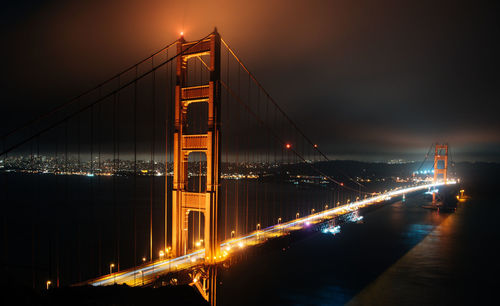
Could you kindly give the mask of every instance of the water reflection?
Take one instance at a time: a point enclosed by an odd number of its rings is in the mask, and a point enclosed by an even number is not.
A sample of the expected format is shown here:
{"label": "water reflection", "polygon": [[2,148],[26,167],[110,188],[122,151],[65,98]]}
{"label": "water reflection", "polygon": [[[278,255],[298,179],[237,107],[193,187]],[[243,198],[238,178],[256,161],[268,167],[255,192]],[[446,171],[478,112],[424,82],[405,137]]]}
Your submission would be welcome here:
{"label": "water reflection", "polygon": [[[342,231],[336,235],[312,234],[299,241],[288,241],[288,246],[281,251],[274,250],[246,260],[222,272],[222,285],[218,292],[224,296],[223,305],[255,305],[261,303],[279,305],[343,305],[347,303],[354,305],[413,305],[436,304],[436,296],[442,296],[441,290],[448,288],[447,282],[454,276],[449,262],[448,249],[453,249],[456,253],[456,246],[449,242],[449,238],[454,236],[453,221],[454,214],[441,214],[420,208],[424,200],[422,196],[406,197],[405,203],[400,202],[385,206],[364,216],[364,223],[349,223],[342,227]],[[252,295],[245,294],[245,299],[241,300],[237,294],[243,288],[251,288]]]}

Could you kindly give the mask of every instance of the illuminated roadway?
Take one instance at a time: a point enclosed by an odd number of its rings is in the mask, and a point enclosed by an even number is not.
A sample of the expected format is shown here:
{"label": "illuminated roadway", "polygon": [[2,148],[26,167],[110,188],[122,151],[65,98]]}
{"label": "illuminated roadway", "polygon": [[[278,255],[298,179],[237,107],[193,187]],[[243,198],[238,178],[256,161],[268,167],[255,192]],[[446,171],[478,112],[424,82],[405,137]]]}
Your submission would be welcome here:
{"label": "illuminated roadway", "polygon": [[[265,242],[268,238],[277,237],[292,231],[301,229],[313,224],[358,210],[360,208],[383,202],[397,196],[444,185],[444,183],[437,183],[435,184],[427,184],[403,188],[398,188],[391,191],[368,198],[319,212],[287,222],[274,225],[264,229],[253,232],[246,236],[227,240],[221,243],[221,248],[220,255],[217,261],[223,261],[230,256],[232,251],[253,245]],[[94,286],[118,284],[126,284],[132,286],[138,286],[145,285],[152,282],[158,275],[185,269],[197,265],[202,264],[204,260],[204,248],[186,255],[171,259],[161,259],[133,268],[110,274],[85,282]],[[454,184],[457,182],[448,180],[448,184]]]}

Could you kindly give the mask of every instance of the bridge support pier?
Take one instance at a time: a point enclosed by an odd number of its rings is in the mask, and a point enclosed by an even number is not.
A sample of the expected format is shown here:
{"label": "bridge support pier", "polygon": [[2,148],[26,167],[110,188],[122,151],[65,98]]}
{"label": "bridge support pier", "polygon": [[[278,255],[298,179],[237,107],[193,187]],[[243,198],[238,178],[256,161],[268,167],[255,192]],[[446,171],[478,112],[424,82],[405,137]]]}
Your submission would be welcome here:
{"label": "bridge support pier", "polygon": [[212,305],[216,305],[217,299],[217,265],[208,265],[201,267],[195,268],[190,275],[190,276],[193,281],[191,285],[198,289],[201,295]]}

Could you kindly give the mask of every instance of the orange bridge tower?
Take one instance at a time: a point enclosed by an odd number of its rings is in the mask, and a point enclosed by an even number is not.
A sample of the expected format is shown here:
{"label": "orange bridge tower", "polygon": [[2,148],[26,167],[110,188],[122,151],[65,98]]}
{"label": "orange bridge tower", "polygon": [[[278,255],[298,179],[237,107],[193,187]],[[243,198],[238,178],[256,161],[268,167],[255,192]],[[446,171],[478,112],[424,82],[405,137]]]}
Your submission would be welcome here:
{"label": "orange bridge tower", "polygon": [[[434,165],[433,169],[434,173],[433,183],[436,184],[441,174],[445,185],[447,182],[447,175],[448,153],[448,144],[436,144],[435,146]],[[437,203],[436,202],[436,196],[433,192],[433,204]]]}
{"label": "orange bridge tower", "polygon": [[[206,263],[210,264],[214,263],[219,254],[219,243],[217,239],[217,212],[219,188],[220,164],[220,74],[220,53],[221,39],[216,30],[203,40],[192,42],[187,42],[181,37],[177,44],[177,56],[175,103],[174,154],[172,209],[172,250],[174,255],[179,256],[186,254],[188,246],[189,213],[198,212],[204,216],[204,242]],[[190,154],[195,152],[201,153],[206,156],[206,188],[193,192],[188,190],[188,158]],[[196,103],[206,103],[208,107],[208,117],[201,122],[206,126],[206,133],[187,134],[187,117],[189,113],[189,106]],[[188,83],[189,72],[195,73],[188,68],[194,61],[201,61],[209,71],[209,82],[204,84],[196,84]],[[192,75],[189,81],[196,79]]]}

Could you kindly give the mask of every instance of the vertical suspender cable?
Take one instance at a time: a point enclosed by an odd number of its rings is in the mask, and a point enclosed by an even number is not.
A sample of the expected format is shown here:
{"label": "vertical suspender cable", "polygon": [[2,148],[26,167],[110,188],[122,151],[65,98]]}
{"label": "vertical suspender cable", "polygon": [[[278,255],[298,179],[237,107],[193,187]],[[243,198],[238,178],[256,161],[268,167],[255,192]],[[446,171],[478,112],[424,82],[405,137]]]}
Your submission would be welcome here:
{"label": "vertical suspender cable", "polygon": [[[113,221],[114,243],[113,262],[117,257],[117,251],[118,247],[117,240],[117,224],[118,222],[116,209],[116,178],[118,174],[117,167],[116,151],[117,147],[116,146],[117,139],[116,116],[116,95],[117,94],[113,95],[112,114],[112,128],[113,134],[112,132],[113,152],[113,168],[112,187],[113,217]],[[120,83],[119,78],[118,79],[118,83]]]}
{"label": "vertical suspender cable", "polygon": [[[229,173],[228,152],[230,148],[228,138],[225,138],[225,147],[223,147],[225,158],[225,166],[226,176],[223,181],[224,191],[224,241],[227,240],[228,211],[227,207],[228,207],[227,199],[228,201],[228,181],[227,176]],[[226,99],[224,100],[226,105],[227,111],[222,113],[225,118],[222,123],[223,127],[227,129],[229,121],[229,116],[230,112],[229,109],[230,105],[229,100],[229,94],[226,89],[225,92]],[[229,87],[229,52],[226,51],[226,81]]]}
{"label": "vertical suspender cable", "polygon": [[[33,214],[32,217],[32,259],[31,263],[32,267],[32,286],[34,290],[36,286],[36,280],[35,259],[35,240],[36,242],[35,235],[36,231],[35,220],[35,214]],[[30,141],[30,159],[31,174],[32,176],[35,172],[34,164],[33,149],[33,141]],[[8,188],[6,191],[6,195],[8,193],[7,192]],[[31,201],[34,203],[37,201]],[[7,201],[4,203],[8,203]]]}
{"label": "vertical suspender cable", "polygon": [[[137,258],[137,223],[136,208],[138,199],[137,194],[137,92],[138,88],[137,84],[137,80],[134,83],[133,109],[133,132],[134,154],[134,168],[133,179],[134,187],[132,208],[133,220],[133,225],[134,247],[134,267],[136,266]],[[138,74],[138,64],[135,67],[135,79],[137,79]]]}
{"label": "vertical suspender cable", "polygon": [[[56,264],[56,287],[59,287],[60,283],[60,244],[61,226],[60,221],[59,219],[57,223],[56,240],[55,260]],[[59,140],[60,132],[56,133],[56,168],[55,172],[59,174],[61,173],[61,168],[59,154],[58,155],[59,147]],[[58,177],[56,177],[56,180],[57,190],[60,190],[60,181]],[[61,206],[61,199],[59,196],[57,202],[58,203],[57,208],[57,210],[60,210]],[[56,216],[56,214],[53,215]]]}
{"label": "vertical suspender cable", "polygon": [[[249,196],[248,182],[249,178],[248,177],[249,154],[248,151],[250,148],[247,142],[245,152],[245,163],[246,167],[245,172],[246,176],[245,180],[246,190],[245,194],[246,196],[246,203],[245,208],[246,206],[245,219],[245,234],[249,232],[248,223],[249,220],[248,217],[249,210],[248,205],[248,199],[249,201],[248,194]],[[250,76],[248,79],[248,87],[247,92],[248,90],[248,95],[249,105],[251,102],[250,81]],[[249,115],[247,111],[247,114],[245,122],[247,127],[247,131],[250,131],[248,130],[249,124]]]}
{"label": "vertical suspender cable", "polygon": [[152,223],[153,219],[152,218],[153,214],[154,192],[155,191],[154,187],[155,155],[155,140],[156,118],[156,104],[155,106],[156,100],[156,77],[154,67],[154,55],[151,59],[152,73],[152,128],[152,132],[151,139],[152,137],[151,145],[150,168],[150,195],[151,217],[151,240],[152,238]]}
{"label": "vertical suspender cable", "polygon": [[[206,189],[202,191],[202,181],[201,183],[202,175],[202,158],[201,154],[198,155],[199,159],[199,181],[198,192],[206,192]],[[199,210],[198,213],[198,241],[200,241],[201,237],[201,218],[202,214]],[[203,81],[203,67],[201,63],[200,62],[200,67],[199,71],[200,75],[200,85],[204,84]],[[203,113],[204,112],[199,112],[200,120],[197,122],[203,123],[201,122],[206,122],[207,118],[201,118]],[[199,199],[198,201],[199,209],[201,208],[201,204]],[[206,240],[206,237],[204,237],[204,240]]]}
{"label": "vertical suspender cable", "polygon": [[[37,200],[36,203],[40,203],[40,188],[41,190],[40,181],[40,177],[39,173],[41,169],[40,164],[40,138],[39,134],[36,138],[36,146],[37,150],[36,157],[36,164],[37,172],[36,170],[37,175],[36,182],[36,196]],[[40,231],[39,224],[36,220],[35,223],[35,238],[36,236],[35,243],[35,252],[39,249],[40,241]],[[40,209],[40,205],[37,205],[36,214],[39,217],[41,213]],[[35,268],[37,264],[36,258],[35,256]]]}
{"label": "vertical suspender cable", "polygon": [[[3,244],[3,262],[5,263],[9,262],[8,253],[8,223],[7,214],[2,214],[3,238],[2,236]],[[4,189],[3,196],[5,205],[9,205],[9,185],[8,172],[4,171],[3,177],[5,182],[3,183]],[[8,152],[6,152],[7,146],[7,141],[6,137],[3,137],[3,151],[5,152],[3,160],[5,169],[8,167]],[[8,269],[8,265],[5,265],[5,272],[9,273]],[[33,276],[33,288],[35,287],[34,278]],[[33,272],[34,274],[34,267]]]}
{"label": "vertical suspender cable", "polygon": [[65,124],[65,142],[64,140],[65,146],[64,160],[65,184],[64,197],[66,205],[67,206],[69,202],[68,185],[69,172],[68,165],[68,122],[66,119]]}
{"label": "vertical suspender cable", "polygon": [[[121,240],[121,214],[120,210],[118,206],[118,199],[119,193],[117,192],[117,188],[115,185],[115,201],[117,224],[117,271],[120,271],[120,266],[121,260],[120,262]],[[115,110],[117,118],[116,123],[116,130],[117,144],[116,142],[117,150],[117,159],[118,173],[120,173],[120,125],[119,116],[120,106],[119,108],[120,100],[120,95],[118,92],[117,100],[115,106]]]}
{"label": "vertical suspender cable", "polygon": [[[118,140],[117,105],[117,101],[118,97],[115,93],[113,101],[113,169],[114,171],[112,185],[113,183],[113,206],[115,234],[115,249],[114,256],[118,265],[119,251],[119,219],[117,211],[116,190],[116,183],[117,177],[119,173],[119,155]],[[120,85],[120,76],[118,79],[119,87]]]}
{"label": "vertical suspender cable", "polygon": [[[82,181],[81,177],[82,173],[81,158],[81,114],[78,114],[77,121],[77,151],[78,169],[79,173],[78,174],[78,182],[81,183]],[[77,221],[77,255],[78,277],[78,281],[81,282],[81,224]],[[80,198],[77,203],[78,208],[77,209],[77,216],[80,216],[79,209]],[[78,105],[80,107],[80,99]]]}
{"label": "vertical suspender cable", "polygon": [[[235,238],[239,233],[238,229],[239,225],[239,181],[237,178],[235,185],[236,191],[235,206],[236,204],[235,211]],[[236,133],[236,149],[235,170],[236,175],[240,172],[239,165],[239,151],[240,147],[239,144],[240,144],[238,135]],[[240,87],[240,68],[238,65],[238,73],[237,77],[238,87],[238,94],[239,96],[241,92]],[[239,106],[236,111],[236,122],[240,122],[240,111]]]}
{"label": "vertical suspender cable", "polygon": [[[166,103],[165,108],[165,171],[164,175],[165,179],[165,187],[164,196],[165,194],[164,203],[164,241],[166,248],[168,244],[168,197],[169,199],[168,190],[168,153],[169,149],[168,142],[169,136],[168,138],[169,130],[169,106],[172,100],[172,81],[171,64],[168,64],[168,67],[165,67],[166,75],[167,73],[166,80],[168,80],[168,94]],[[166,58],[168,58],[168,48],[166,54]]]}
{"label": "vertical suspender cable", "polygon": [[[101,111],[102,107],[100,102],[98,108],[98,129],[99,133],[98,140],[98,168],[99,174],[97,178],[97,186],[98,190],[99,190],[101,182],[101,175],[103,174],[101,160],[101,145],[102,141],[101,120]],[[98,250],[97,254],[98,260],[98,275],[102,275],[101,267],[102,265],[101,259],[102,255],[102,221],[98,222]],[[101,88],[100,86],[99,95],[100,97],[101,95]]]}
{"label": "vertical suspender cable", "polygon": [[[254,180],[255,184],[255,215],[254,219],[255,227],[259,222],[259,202],[258,195],[259,197],[258,188],[258,180],[256,179]],[[252,160],[253,161],[255,166],[260,168],[255,168],[255,172],[260,171],[261,164],[259,163],[258,162],[258,156],[256,159],[255,156],[257,150],[253,150],[252,155]],[[260,91],[257,87],[257,107],[256,105],[258,117],[261,117],[260,110]],[[260,137],[257,137],[259,140],[258,146],[260,146]],[[255,173],[256,176],[259,173]],[[260,152],[260,148],[258,151]],[[256,128],[257,130],[257,125]]]}
{"label": "vertical suspender cable", "polygon": [[[90,188],[90,208],[92,219],[94,221],[96,216],[95,213],[95,208],[94,187],[94,177],[93,179],[94,171],[94,160],[93,155],[94,145],[93,140],[94,142],[94,106],[91,106],[90,109],[90,175],[91,175],[89,180]],[[94,227],[87,229],[94,234],[95,232],[95,228]],[[93,249],[88,253],[94,254],[95,249]],[[91,243],[92,248],[96,247],[95,246],[94,242]],[[99,91],[100,93],[100,88]]]}

